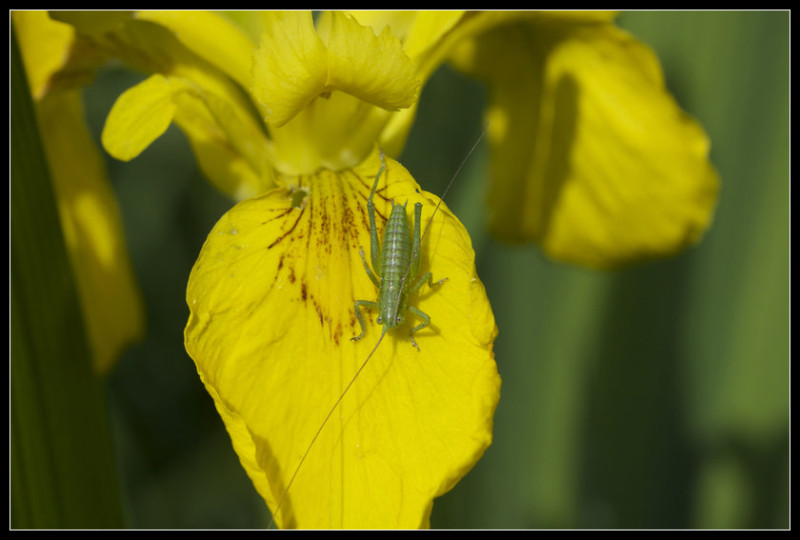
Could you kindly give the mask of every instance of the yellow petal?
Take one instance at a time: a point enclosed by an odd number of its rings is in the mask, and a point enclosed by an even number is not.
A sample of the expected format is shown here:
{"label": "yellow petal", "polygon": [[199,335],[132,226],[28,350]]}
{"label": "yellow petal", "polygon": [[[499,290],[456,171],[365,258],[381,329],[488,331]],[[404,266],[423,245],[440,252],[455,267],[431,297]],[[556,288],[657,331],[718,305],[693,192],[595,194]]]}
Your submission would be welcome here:
{"label": "yellow petal", "polygon": [[328,88],[341,90],[362,100],[388,110],[396,110],[408,107],[416,101],[419,89],[419,83],[415,76],[414,67],[402,48],[400,42],[391,32],[390,28],[384,28],[378,36],[371,27],[361,25],[352,17],[340,12],[332,12],[330,17],[320,20],[320,34],[326,42],[328,49]]}
{"label": "yellow petal", "polygon": [[274,184],[268,164],[269,147],[263,134],[249,116],[241,117],[234,104],[211,93],[203,93],[194,85],[185,79],[156,74],[126,91],[117,99],[108,116],[102,135],[104,148],[115,158],[127,161],[137,156],[165,131],[174,120],[179,125],[189,140],[201,170],[220,190],[237,198],[245,198],[264,191]]}
{"label": "yellow petal", "polygon": [[337,170],[352,167],[363,161],[371,152],[378,137],[392,113],[366,103],[351,95],[336,91],[326,98],[314,100],[281,128],[271,127],[270,132],[275,150],[274,166],[285,174],[299,174],[310,173],[322,168]]}
{"label": "yellow petal", "polygon": [[[202,170],[217,187],[227,194],[239,198],[262,192],[272,186],[272,171],[267,165],[271,147],[259,118],[255,115],[246,93],[210,61],[190,50],[169,28],[148,20],[148,13],[140,19],[102,13],[93,13],[82,16],[68,12],[58,15],[62,19],[74,22],[81,38],[95,50],[117,57],[137,69],[154,75],[120,96],[112,109],[103,132],[103,143],[109,153],[118,159],[127,160],[134,158],[165,131],[174,120],[187,136]],[[189,30],[190,24],[176,15],[165,14],[149,17],[175,27],[192,48],[204,52],[198,37]],[[211,55],[214,62],[222,62],[226,54],[230,54],[234,44],[228,44],[218,56]],[[199,18],[208,27],[215,17],[209,16]],[[229,32],[223,32],[221,38],[230,39]],[[91,37],[82,36],[87,31]]]}
{"label": "yellow petal", "polygon": [[502,238],[519,241],[538,240],[550,257],[598,268],[613,267],[633,261],[672,254],[697,241],[710,223],[718,187],[717,175],[708,161],[709,142],[699,125],[682,111],[664,87],[660,67],[651,51],[611,24],[519,25],[504,26],[481,37],[472,49],[463,49],[459,64],[491,81],[490,138],[492,144],[494,181],[490,197],[492,231]]}
{"label": "yellow petal", "polygon": [[[410,60],[417,78],[422,82],[442,63],[447,47],[442,47],[445,37],[457,24],[463,18],[464,12],[451,10],[452,11],[354,11],[350,13],[361,25],[372,27],[377,34],[391,28],[391,33],[399,38],[404,51]],[[416,115],[417,102],[410,106],[394,112],[380,131],[379,144],[386,154],[398,156],[401,152]]]}
{"label": "yellow petal", "polygon": [[464,12],[454,10],[446,11],[432,11],[424,10],[416,12],[416,17],[407,37],[404,41],[404,47],[406,51],[412,58],[416,58],[425,53],[435,44],[462,19]]}
{"label": "yellow petal", "polygon": [[137,156],[155,140],[163,134],[172,122],[177,106],[174,99],[176,88],[166,77],[156,74],[124,92],[116,101],[108,115],[102,134],[102,144],[110,154],[120,160],[127,161]]}
{"label": "yellow petal", "polygon": [[[355,299],[376,300],[377,290],[366,274],[358,253],[361,246],[369,253],[368,219],[365,204],[380,162],[375,153],[364,165],[337,174],[325,171],[295,179],[299,186],[276,190],[238,204],[221,219],[210,234],[191,275],[186,295],[191,312],[185,335],[186,346],[231,435],[235,449],[254,484],[274,512],[315,433],[380,336],[374,313],[365,313],[369,320],[365,338],[358,342],[349,340],[361,331],[354,310]],[[435,280],[446,277],[448,281],[432,290],[426,285],[410,301],[431,317],[431,326],[415,334],[421,351],[412,348],[407,335],[416,318],[388,333],[317,438],[277,513],[276,522],[281,527],[322,528],[402,528],[427,526],[433,499],[451,488],[474,464],[491,441],[492,417],[499,395],[499,380],[491,348],[497,329],[481,282],[475,275],[474,258],[468,236],[456,218],[442,205],[424,242],[420,274],[431,270]],[[382,231],[393,200],[408,203],[408,214],[416,201],[424,203],[423,223],[429,219],[437,198],[422,191],[404,169],[392,161],[375,197],[378,228]]]}
{"label": "yellow petal", "polygon": [[[387,144],[391,152],[399,150],[414,114],[404,114],[414,108],[418,85],[410,61],[403,52],[399,40],[392,35],[387,26],[377,37],[372,28],[360,25],[353,18],[340,12],[321,14],[318,26],[319,37],[315,34],[308,15],[297,13],[273,16],[272,31],[265,32],[260,53],[256,60],[257,80],[269,81],[272,73],[281,69],[296,70],[296,79],[291,79],[288,74],[276,79],[294,81],[294,88],[288,83],[272,88],[272,99],[267,93],[260,94],[271,112],[267,116],[274,148],[275,167],[285,174],[311,173],[321,168],[339,170],[357,165],[369,155],[377,139]],[[291,38],[275,38],[277,32],[289,33],[300,20],[304,38],[314,44],[313,53],[302,54],[318,56],[317,61],[303,63],[299,53],[291,60],[293,52],[282,55],[273,49],[277,43],[289,43]],[[402,114],[402,124],[391,122],[396,114]],[[409,106],[401,113],[393,113],[389,111],[402,106]],[[387,137],[383,136],[390,121],[392,126]],[[302,51],[303,47],[294,45],[291,51]],[[269,92],[265,87],[253,92]],[[286,91],[286,101],[280,96]]]}
{"label": "yellow petal", "polygon": [[13,11],[12,16],[17,32],[28,78],[34,99],[41,100],[47,93],[81,88],[93,81],[96,69],[108,60],[106,53],[76,34],[75,29],[70,25],[52,18],[46,11]]}
{"label": "yellow petal", "polygon": [[327,77],[327,52],[324,44],[315,31],[310,12],[271,12],[264,18],[265,28],[261,38],[260,45],[253,62],[253,84],[252,93],[259,104],[263,107],[262,112],[268,122],[280,126],[289,120],[323,91]]}
{"label": "yellow petal", "polygon": [[193,93],[178,94],[175,121],[186,134],[200,168],[218,189],[238,200],[262,193],[276,185],[272,165],[274,159],[271,145],[260,128],[249,115],[242,118],[231,102],[210,93],[199,95]]}
{"label": "yellow petal", "polygon": [[320,19],[318,35],[309,12],[274,12],[267,18],[259,49],[254,60],[254,85],[252,92],[261,107],[267,122],[278,127],[285,124],[318,97],[324,97],[336,90],[344,92],[366,102],[388,110],[410,106],[416,100],[419,86],[408,58],[403,52],[399,41],[387,30],[376,36],[371,28],[360,25],[349,15],[337,12],[326,14]]}
{"label": "yellow petal", "polygon": [[78,90],[47,95],[38,105],[37,109],[44,145],[54,184],[62,226],[79,292],[95,368],[100,373],[107,373],[111,369],[122,350],[132,342],[140,340],[144,333],[144,308],[130,262],[119,213],[105,169],[103,159],[89,134],[84,118],[81,96]]}
{"label": "yellow petal", "polygon": [[172,30],[181,42],[196,53],[230,76],[244,88],[249,88],[251,83],[251,62],[255,45],[246,34],[235,25],[219,14],[207,11],[178,11],[158,10],[156,11],[139,11],[136,15],[138,19],[153,21]]}
{"label": "yellow petal", "polygon": [[20,44],[30,88],[34,99],[39,99],[44,95],[50,83],[50,78],[63,67],[69,58],[68,53],[69,47],[73,44],[75,37],[75,30],[69,25],[51,20],[45,11],[15,11],[11,13]]}

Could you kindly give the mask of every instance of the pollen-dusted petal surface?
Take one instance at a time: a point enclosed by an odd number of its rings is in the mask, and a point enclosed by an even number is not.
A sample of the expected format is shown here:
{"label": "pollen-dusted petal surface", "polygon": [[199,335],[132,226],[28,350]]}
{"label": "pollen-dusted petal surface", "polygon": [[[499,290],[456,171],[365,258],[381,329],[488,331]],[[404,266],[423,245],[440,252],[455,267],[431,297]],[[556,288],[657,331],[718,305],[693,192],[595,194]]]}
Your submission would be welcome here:
{"label": "pollen-dusted petal surface", "polygon": [[[377,291],[364,270],[358,248],[363,247],[369,260],[369,229],[366,202],[380,163],[376,152],[364,165],[337,173],[325,171],[293,179],[295,184],[240,203],[221,218],[208,237],[189,279],[187,299],[191,312],[185,333],[185,344],[227,427],[243,466],[273,512],[283,496],[275,521],[281,527],[320,528],[412,528],[428,526],[433,498],[447,491],[473,466],[491,442],[493,413],[499,397],[500,382],[491,346],[497,331],[483,286],[475,274],[474,255],[465,229],[442,204],[424,241],[420,274],[431,270],[435,279],[449,279],[432,290],[426,284],[409,302],[431,317],[431,326],[415,334],[421,352],[413,348],[408,337],[410,329],[421,322],[409,314],[406,323],[387,333],[378,349],[324,427],[284,498],[284,493],[314,435],[379,338],[382,329],[374,323],[377,314],[366,310],[367,333],[359,343],[350,339],[361,332],[354,310],[355,299],[377,300]],[[391,160],[383,177],[375,196],[377,227],[382,234],[392,201],[405,204],[413,222],[413,203],[423,203],[423,223],[427,223],[437,198],[421,191],[406,170]]]}
{"label": "pollen-dusted petal surface", "polygon": [[673,254],[698,241],[710,223],[716,201],[718,178],[708,159],[709,142],[701,127],[681,110],[665,87],[658,61],[649,49],[610,23],[575,23],[571,21],[544,21],[503,26],[480,37],[475,44],[461,49],[456,57],[460,65],[490,82],[489,138],[492,144],[494,180],[490,196],[492,230],[500,237],[516,241],[538,241],[551,257],[593,267],[608,268],[639,260]]}

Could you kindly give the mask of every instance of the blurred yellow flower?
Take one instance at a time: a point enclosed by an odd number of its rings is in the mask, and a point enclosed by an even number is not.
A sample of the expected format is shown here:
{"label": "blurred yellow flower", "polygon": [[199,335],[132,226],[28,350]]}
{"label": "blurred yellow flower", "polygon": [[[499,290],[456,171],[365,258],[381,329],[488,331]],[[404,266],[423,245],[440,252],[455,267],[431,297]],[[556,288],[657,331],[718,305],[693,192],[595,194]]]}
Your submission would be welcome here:
{"label": "blurred yellow flower", "polygon": [[143,337],[145,324],[143,304],[130,262],[119,213],[101,156],[87,129],[83,109],[81,87],[90,81],[93,69],[103,58],[94,51],[83,49],[77,43],[74,29],[69,25],[52,21],[45,12],[16,12],[12,13],[35,105],[43,143],[54,185],[60,219],[81,302],[95,369],[102,374],[109,372],[122,350],[131,343]]}
{"label": "blurred yellow flower", "polygon": [[458,44],[451,59],[461,69],[488,82],[490,104],[487,114],[492,155],[492,184],[489,196],[490,228],[497,237],[515,242],[536,241],[551,258],[597,268],[610,268],[645,259],[671,255],[698,241],[711,222],[718,189],[718,176],[708,161],[709,141],[699,125],[684,113],[666,90],[658,61],[649,49],[611,23],[612,14],[545,12],[507,21]]}

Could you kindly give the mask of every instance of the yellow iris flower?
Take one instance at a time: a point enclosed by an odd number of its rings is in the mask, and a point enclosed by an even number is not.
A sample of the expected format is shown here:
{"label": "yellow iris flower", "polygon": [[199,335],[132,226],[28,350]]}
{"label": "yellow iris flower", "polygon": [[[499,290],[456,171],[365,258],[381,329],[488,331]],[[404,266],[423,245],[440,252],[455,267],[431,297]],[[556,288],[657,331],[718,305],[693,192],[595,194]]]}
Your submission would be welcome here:
{"label": "yellow iris flower", "polygon": [[[418,333],[420,352],[411,347],[406,326],[381,345],[314,444],[287,493],[287,489],[317,429],[369,353],[380,333],[376,325],[369,325],[366,339],[356,343],[350,339],[360,333],[354,310],[355,299],[375,300],[377,293],[363,268],[358,249],[370,246],[366,201],[381,163],[374,149],[394,110],[415,104],[419,88],[413,61],[403,51],[402,43],[387,30],[377,34],[341,12],[322,17],[315,27],[308,13],[268,14],[254,62],[253,96],[269,128],[276,182],[283,186],[238,204],[221,219],[210,234],[190,278],[187,297],[192,313],[186,332],[186,346],[228,429],[242,463],[281,527],[407,528],[428,526],[433,499],[450,489],[475,463],[491,442],[492,420],[500,385],[491,349],[497,329],[482,285],[475,274],[473,252],[465,229],[443,205],[423,243],[422,269],[449,279],[440,290],[424,290],[411,301],[433,319],[431,330]],[[379,187],[375,209],[381,223],[389,215],[390,201],[424,204],[427,221],[438,199],[424,192],[400,165],[389,159],[384,186]]]}
{"label": "yellow iris flower", "polygon": [[[315,23],[308,12],[250,14],[249,32],[218,14],[203,12],[73,13],[55,15],[71,25],[88,51],[121,59],[150,76],[120,96],[108,116],[101,141],[108,152],[122,161],[136,157],[174,122],[185,132],[204,175],[222,191],[241,201],[222,217],[209,235],[189,279],[187,299],[191,312],[184,343],[228,430],[241,463],[282,527],[406,528],[428,526],[434,498],[449,490],[478,460],[491,441],[493,416],[501,387],[491,347],[498,331],[483,287],[476,275],[470,237],[443,204],[423,241],[421,271],[449,281],[434,289],[422,288],[410,301],[430,316],[433,324],[416,335],[420,352],[409,343],[407,326],[390,332],[333,415],[294,477],[314,434],[377,340],[380,328],[370,322],[365,340],[351,341],[360,331],[354,311],[355,299],[375,300],[378,293],[363,268],[358,249],[370,246],[366,200],[381,164],[377,148],[397,156],[409,132],[422,83],[449,57],[461,70],[486,80],[489,90],[489,135],[492,151],[491,228],[511,240],[535,240],[554,258],[600,268],[675,252],[697,240],[710,222],[718,178],[707,161],[708,143],[698,125],[681,112],[664,88],[658,63],[647,49],[614,26],[608,13],[535,13],[390,12],[323,13]],[[423,205],[424,227],[439,199],[423,191],[400,164],[390,158],[374,199],[381,231],[393,202]]]}

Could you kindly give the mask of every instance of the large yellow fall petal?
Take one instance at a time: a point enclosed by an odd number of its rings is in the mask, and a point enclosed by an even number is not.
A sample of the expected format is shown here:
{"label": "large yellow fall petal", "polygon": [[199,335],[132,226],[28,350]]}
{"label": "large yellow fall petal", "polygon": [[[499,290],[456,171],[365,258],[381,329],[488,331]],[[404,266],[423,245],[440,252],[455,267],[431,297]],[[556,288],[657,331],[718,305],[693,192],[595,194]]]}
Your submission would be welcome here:
{"label": "large yellow fall petal", "polygon": [[[354,311],[355,299],[377,300],[377,291],[363,268],[358,249],[363,246],[369,260],[369,229],[365,203],[380,163],[375,153],[364,165],[335,174],[327,171],[295,178],[296,185],[239,203],[220,220],[210,234],[191,275],[186,298],[192,312],[185,333],[186,346],[229,431],[243,466],[273,512],[317,429],[379,338],[380,328],[374,322],[377,313],[370,313],[366,337],[357,343],[349,339],[361,332]],[[431,271],[436,279],[447,277],[448,281],[432,290],[425,286],[410,302],[431,316],[431,326],[415,334],[421,351],[412,348],[407,334],[416,319],[388,333],[317,439],[275,517],[278,526],[309,528],[399,528],[428,526],[433,498],[449,490],[474,464],[491,442],[493,413],[499,397],[499,381],[491,348],[497,329],[482,285],[476,275],[469,238],[457,219],[442,205],[423,244],[421,272]],[[424,203],[423,223],[428,221],[437,198],[420,190],[406,170],[391,160],[375,197],[378,227],[382,231],[391,206],[389,201],[408,202],[408,215],[416,201]]]}
{"label": "large yellow fall petal", "polygon": [[569,20],[554,24],[519,24],[502,26],[461,49],[456,57],[459,65],[491,82],[489,119],[493,158],[493,183],[490,197],[491,227],[499,237],[517,241],[537,240],[551,257],[601,269],[643,259],[673,254],[698,240],[711,221],[718,185],[717,175],[708,161],[709,142],[699,125],[679,108],[664,86],[658,61],[649,49],[611,24],[574,24]]}

